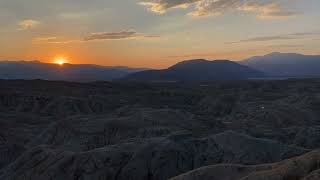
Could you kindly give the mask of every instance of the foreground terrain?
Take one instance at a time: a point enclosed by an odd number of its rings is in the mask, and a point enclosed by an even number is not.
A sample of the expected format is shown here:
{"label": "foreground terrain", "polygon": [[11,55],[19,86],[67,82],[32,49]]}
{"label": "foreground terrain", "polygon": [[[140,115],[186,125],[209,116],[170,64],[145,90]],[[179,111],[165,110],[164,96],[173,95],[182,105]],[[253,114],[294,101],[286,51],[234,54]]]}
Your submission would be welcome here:
{"label": "foreground terrain", "polygon": [[320,140],[320,79],[292,80],[277,81],[241,81],[204,84],[135,84],[110,83],[104,82],[82,83],[39,81],[0,81],[0,180],[151,180],[275,180],[313,180],[320,179]]}

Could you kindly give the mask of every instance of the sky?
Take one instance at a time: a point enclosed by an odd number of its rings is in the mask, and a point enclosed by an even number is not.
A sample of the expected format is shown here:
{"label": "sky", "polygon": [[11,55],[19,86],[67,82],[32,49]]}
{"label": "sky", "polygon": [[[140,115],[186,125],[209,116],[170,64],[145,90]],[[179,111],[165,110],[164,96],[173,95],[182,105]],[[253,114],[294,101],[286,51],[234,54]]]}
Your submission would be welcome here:
{"label": "sky", "polygon": [[164,68],[183,60],[203,58],[211,60],[220,59],[241,60],[253,56],[267,54],[273,52],[292,52],[306,54],[320,54],[320,0],[315,0],[89,0],[0,0],[0,60],[39,60],[45,62],[55,62],[58,58],[74,64],[96,64],[110,66],[120,66]]}

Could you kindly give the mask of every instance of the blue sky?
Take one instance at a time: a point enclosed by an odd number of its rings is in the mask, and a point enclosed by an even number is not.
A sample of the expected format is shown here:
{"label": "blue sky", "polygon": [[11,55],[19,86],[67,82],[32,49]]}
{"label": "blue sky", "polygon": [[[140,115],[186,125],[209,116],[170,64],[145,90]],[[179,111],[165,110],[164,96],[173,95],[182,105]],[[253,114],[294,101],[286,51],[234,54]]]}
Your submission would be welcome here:
{"label": "blue sky", "polygon": [[117,65],[140,66],[159,68],[167,67],[181,60],[196,58],[240,60],[251,56],[267,54],[274,51],[287,52],[295,52],[307,54],[320,54],[320,0],[314,0],[90,0],[67,1],[63,0],[0,0],[0,21],[1,25],[0,34],[0,59],[16,60],[20,59],[31,60],[39,60],[51,62],[58,57],[62,57],[73,63],[92,63],[106,65]]}

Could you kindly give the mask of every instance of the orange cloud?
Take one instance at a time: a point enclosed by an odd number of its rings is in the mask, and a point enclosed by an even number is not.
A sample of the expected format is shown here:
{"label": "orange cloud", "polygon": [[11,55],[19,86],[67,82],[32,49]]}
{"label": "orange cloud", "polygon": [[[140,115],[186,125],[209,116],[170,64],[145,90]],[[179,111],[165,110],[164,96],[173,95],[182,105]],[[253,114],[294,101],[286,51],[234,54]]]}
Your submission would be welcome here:
{"label": "orange cloud", "polygon": [[29,19],[25,20],[24,20],[18,23],[19,27],[20,27],[19,29],[21,30],[25,30],[32,29],[36,27],[41,24],[40,21]]}
{"label": "orange cloud", "polygon": [[168,9],[173,8],[185,8],[189,6],[189,5],[199,1],[202,1],[200,0],[143,0],[143,1],[138,4],[140,4],[144,6],[148,7],[149,10],[153,12],[161,14],[165,13]]}
{"label": "orange cloud", "polygon": [[88,35],[82,39],[71,39],[60,37],[50,36],[52,37],[41,37],[35,38],[33,39],[33,43],[38,44],[61,44],[80,43],[84,43],[89,41],[110,40],[117,40],[136,39],[156,39],[160,38],[160,36],[152,35],[147,35],[140,33],[139,33],[134,30],[123,30],[125,31],[115,32],[110,32],[92,33]]}
{"label": "orange cloud", "polygon": [[248,12],[257,13],[257,18],[263,20],[278,20],[285,19],[296,16],[301,13],[281,7],[289,5],[282,0],[272,0],[268,1],[258,0],[143,0],[140,4],[148,7],[150,11],[161,14],[166,12],[168,9],[177,8],[185,8],[194,5],[194,10],[187,14],[194,17],[218,16],[230,11],[239,10],[244,12]]}
{"label": "orange cloud", "polygon": [[108,32],[92,33],[85,37],[84,40],[85,41],[102,40],[114,40],[131,39],[141,38],[145,39],[154,38],[159,38],[159,36],[149,35],[145,35],[141,33],[139,33],[134,30],[123,30],[125,31],[115,32]]}

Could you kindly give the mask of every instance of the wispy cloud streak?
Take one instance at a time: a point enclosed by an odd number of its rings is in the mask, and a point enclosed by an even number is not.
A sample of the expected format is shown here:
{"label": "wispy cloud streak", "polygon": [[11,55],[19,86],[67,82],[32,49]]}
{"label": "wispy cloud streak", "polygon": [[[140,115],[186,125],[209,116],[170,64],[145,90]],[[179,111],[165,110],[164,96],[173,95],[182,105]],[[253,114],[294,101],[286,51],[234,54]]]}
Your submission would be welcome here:
{"label": "wispy cloud streak", "polygon": [[60,44],[79,43],[83,43],[91,41],[105,41],[110,40],[108,41],[115,40],[120,40],[141,39],[156,39],[160,38],[160,36],[152,35],[148,35],[141,33],[139,33],[134,30],[123,30],[125,31],[115,32],[110,32],[92,33],[80,39],[69,39],[58,37],[53,36],[49,37],[42,37],[34,38],[33,41],[34,43],[39,44],[45,43],[48,44]]}
{"label": "wispy cloud streak", "polygon": [[267,36],[255,37],[246,39],[238,40],[240,41],[231,42],[226,43],[228,44],[247,43],[254,42],[274,41],[285,40],[290,40],[303,38],[307,37],[311,37],[316,35],[320,35],[320,32],[303,32],[301,33],[294,33],[282,35],[272,36]]}
{"label": "wispy cloud streak", "polygon": [[184,8],[192,6],[192,10],[189,14],[190,16],[197,17],[218,16],[230,11],[240,11],[244,12],[257,14],[257,18],[263,20],[278,20],[287,19],[298,15],[301,13],[296,11],[289,8],[287,1],[281,0],[271,0],[267,1],[263,0],[142,0],[139,4],[147,7],[151,11],[157,13],[162,14],[173,8]]}
{"label": "wispy cloud streak", "polygon": [[139,33],[134,30],[123,30],[125,31],[115,32],[108,32],[92,33],[85,37],[84,40],[85,41],[102,40],[114,40],[131,39],[144,39],[155,38],[159,38],[159,36],[151,35],[147,35],[140,33]]}

